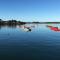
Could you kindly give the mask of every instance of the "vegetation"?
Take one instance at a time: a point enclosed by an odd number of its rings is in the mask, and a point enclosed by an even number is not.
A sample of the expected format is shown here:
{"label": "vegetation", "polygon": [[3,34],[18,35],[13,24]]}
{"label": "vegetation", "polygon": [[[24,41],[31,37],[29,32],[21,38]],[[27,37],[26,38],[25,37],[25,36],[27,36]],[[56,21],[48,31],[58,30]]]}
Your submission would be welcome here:
{"label": "vegetation", "polygon": [[17,21],[12,19],[13,20],[3,21],[1,18],[0,20],[0,25],[15,25],[26,24],[26,22]]}

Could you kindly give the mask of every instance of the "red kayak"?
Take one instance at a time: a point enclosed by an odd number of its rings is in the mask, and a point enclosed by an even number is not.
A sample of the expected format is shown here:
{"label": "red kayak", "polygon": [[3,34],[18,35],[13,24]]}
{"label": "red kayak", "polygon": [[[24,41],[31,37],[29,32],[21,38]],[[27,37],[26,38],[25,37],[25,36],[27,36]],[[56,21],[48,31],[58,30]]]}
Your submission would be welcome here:
{"label": "red kayak", "polygon": [[60,31],[60,28],[51,26],[46,26],[49,27],[51,30],[56,31]]}

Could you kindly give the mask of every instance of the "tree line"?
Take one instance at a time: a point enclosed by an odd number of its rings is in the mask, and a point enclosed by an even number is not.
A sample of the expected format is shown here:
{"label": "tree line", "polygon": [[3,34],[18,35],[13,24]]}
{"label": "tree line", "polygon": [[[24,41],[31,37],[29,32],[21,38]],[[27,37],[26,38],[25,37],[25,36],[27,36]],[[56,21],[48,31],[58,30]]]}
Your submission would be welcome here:
{"label": "tree line", "polygon": [[5,21],[1,19],[0,20],[0,25],[15,25],[26,24],[26,22],[25,22],[14,20],[12,20],[14,19]]}

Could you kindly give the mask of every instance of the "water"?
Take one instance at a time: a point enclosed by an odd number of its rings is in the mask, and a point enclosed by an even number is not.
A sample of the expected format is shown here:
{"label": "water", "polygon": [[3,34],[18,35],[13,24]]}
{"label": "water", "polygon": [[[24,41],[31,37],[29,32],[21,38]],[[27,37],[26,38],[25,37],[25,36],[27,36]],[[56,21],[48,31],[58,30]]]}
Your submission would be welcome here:
{"label": "water", "polygon": [[0,60],[60,60],[60,24],[25,24],[27,25],[23,25],[17,26],[19,25],[15,26],[0,26]]}

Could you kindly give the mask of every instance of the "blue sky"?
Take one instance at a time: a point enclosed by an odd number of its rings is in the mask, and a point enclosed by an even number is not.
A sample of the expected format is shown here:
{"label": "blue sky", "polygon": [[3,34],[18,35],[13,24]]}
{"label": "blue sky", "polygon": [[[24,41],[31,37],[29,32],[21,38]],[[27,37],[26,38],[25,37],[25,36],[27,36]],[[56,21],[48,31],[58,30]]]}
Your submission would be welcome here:
{"label": "blue sky", "polygon": [[5,20],[11,19],[15,19],[25,21],[60,21],[60,0],[0,0],[0,18],[1,18]]}

